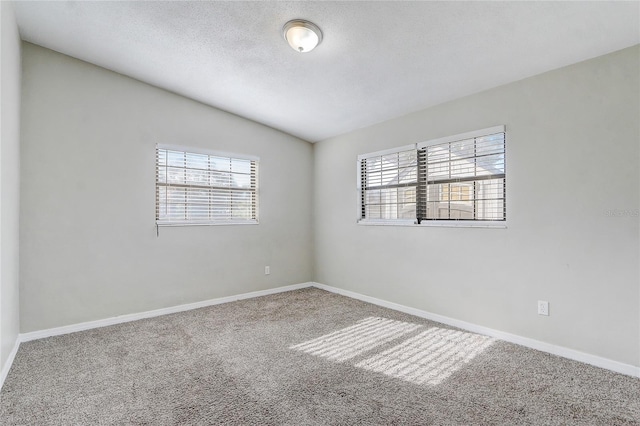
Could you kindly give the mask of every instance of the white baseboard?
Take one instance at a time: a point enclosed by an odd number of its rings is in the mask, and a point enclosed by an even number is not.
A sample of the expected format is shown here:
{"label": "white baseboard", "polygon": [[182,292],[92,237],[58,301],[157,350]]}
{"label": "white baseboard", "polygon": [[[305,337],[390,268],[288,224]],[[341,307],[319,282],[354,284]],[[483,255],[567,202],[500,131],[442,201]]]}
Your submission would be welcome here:
{"label": "white baseboard", "polygon": [[490,328],[459,320],[417,309],[350,291],[318,283],[311,283],[314,287],[338,294],[427,319],[445,324],[476,333],[485,335],[516,344],[592,365],[627,375],[640,378],[640,367],[635,366],[560,346],[555,345]]}
{"label": "white baseboard", "polygon": [[295,290],[312,286],[312,283],[302,283],[257,291],[231,296],[213,299],[154,310],[131,314],[127,314],[103,319],[36,331],[20,334],[19,338],[20,342],[25,342],[38,339],[66,334],[128,322],[196,309],[204,307],[252,298]]}
{"label": "white baseboard", "polygon": [[20,344],[20,340],[19,335],[16,339],[14,346],[3,366],[0,372],[0,392],[4,384],[6,378],[13,363],[18,350]]}

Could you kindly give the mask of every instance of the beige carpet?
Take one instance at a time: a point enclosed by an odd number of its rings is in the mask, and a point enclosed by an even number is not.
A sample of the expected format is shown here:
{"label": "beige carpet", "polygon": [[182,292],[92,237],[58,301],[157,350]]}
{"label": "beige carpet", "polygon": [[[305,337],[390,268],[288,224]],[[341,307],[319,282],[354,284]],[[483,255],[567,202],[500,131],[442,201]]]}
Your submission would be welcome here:
{"label": "beige carpet", "polygon": [[0,424],[5,425],[205,425],[210,424],[259,425],[640,425],[640,380],[471,333],[316,289],[305,289],[57,337],[22,344],[0,395]]}

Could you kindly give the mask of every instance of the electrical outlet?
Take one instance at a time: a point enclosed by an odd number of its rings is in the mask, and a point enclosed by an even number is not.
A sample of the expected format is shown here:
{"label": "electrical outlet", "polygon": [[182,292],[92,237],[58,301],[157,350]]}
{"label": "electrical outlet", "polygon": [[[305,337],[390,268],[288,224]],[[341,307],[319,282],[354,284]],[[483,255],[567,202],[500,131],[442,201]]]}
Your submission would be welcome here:
{"label": "electrical outlet", "polygon": [[549,302],[545,301],[538,301],[538,314],[548,316],[549,314]]}
{"label": "electrical outlet", "polygon": [[265,266],[265,275],[269,275],[270,273],[270,266]]}

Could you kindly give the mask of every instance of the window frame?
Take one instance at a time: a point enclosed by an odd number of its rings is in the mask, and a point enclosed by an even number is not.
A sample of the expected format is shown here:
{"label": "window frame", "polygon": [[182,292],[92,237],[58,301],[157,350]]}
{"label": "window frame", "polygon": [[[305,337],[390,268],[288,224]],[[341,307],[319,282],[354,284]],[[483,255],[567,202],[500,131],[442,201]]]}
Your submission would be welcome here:
{"label": "window frame", "polygon": [[[358,155],[357,160],[357,224],[362,225],[389,226],[445,227],[468,228],[507,228],[507,216],[506,212],[507,194],[507,187],[506,180],[507,170],[506,125],[499,125],[478,130],[467,132],[394,148]],[[422,219],[418,224],[418,217],[421,200],[418,194],[421,186],[428,187],[427,178],[420,169],[420,150],[431,146],[491,135],[504,132],[504,186],[503,190],[504,220],[449,219]],[[368,219],[362,217],[362,175],[361,160],[377,156],[409,150],[414,148],[417,154],[418,170],[416,193],[416,217],[410,220],[406,219]]]}
{"label": "window frame", "polygon": [[[386,155],[415,150],[416,148],[416,143],[395,148],[387,149],[365,154],[358,155],[357,160],[357,177],[358,211],[358,224],[377,225],[412,225],[415,223],[415,219],[372,219],[362,218],[363,198],[365,188],[361,187],[363,182],[361,165],[363,160]],[[417,192],[418,183],[416,179],[416,190]],[[416,168],[417,166],[417,156],[416,158]]]}
{"label": "window frame", "polygon": [[[221,151],[177,145],[167,144],[156,144],[155,149],[155,227],[207,226],[234,225],[259,225],[259,157],[250,155],[225,152]],[[159,177],[159,152],[161,150],[198,155],[204,155],[218,157],[231,160],[236,160],[251,161],[254,172],[249,174],[252,187],[246,191],[253,194],[253,206],[254,218],[250,219],[233,219],[215,220],[211,218],[207,219],[164,220],[160,219],[160,204],[159,195],[161,186],[170,188],[170,184],[161,184]],[[203,185],[202,188],[217,188],[216,186],[210,185]],[[186,188],[188,184],[177,184]],[[185,200],[185,207],[189,204]]]}

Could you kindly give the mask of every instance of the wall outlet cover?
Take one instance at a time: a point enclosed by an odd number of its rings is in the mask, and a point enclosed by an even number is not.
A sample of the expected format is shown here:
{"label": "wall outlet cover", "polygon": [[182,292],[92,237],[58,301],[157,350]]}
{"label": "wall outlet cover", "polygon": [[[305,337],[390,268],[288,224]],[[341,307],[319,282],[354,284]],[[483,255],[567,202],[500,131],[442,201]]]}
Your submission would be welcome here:
{"label": "wall outlet cover", "polygon": [[538,314],[548,316],[549,314],[549,302],[547,301],[538,301]]}

